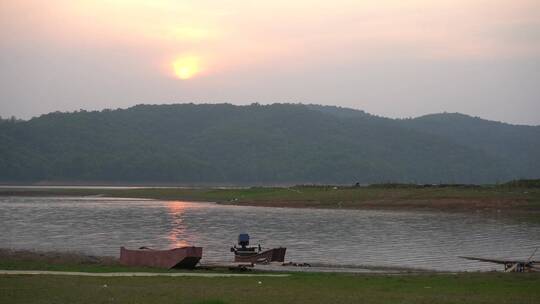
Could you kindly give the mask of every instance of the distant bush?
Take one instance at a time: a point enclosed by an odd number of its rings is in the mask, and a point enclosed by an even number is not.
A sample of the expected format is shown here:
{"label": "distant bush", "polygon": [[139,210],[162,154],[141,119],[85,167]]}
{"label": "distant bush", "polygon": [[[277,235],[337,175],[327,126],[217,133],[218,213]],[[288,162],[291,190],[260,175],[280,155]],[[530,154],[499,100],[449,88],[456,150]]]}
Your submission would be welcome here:
{"label": "distant bush", "polygon": [[226,304],[226,302],[222,300],[216,300],[212,299],[210,300],[205,300],[197,302],[195,303],[200,304]]}
{"label": "distant bush", "polygon": [[392,188],[390,189],[399,188],[416,188],[420,186],[416,184],[400,183],[380,183],[378,184],[371,184],[367,187],[372,188]]}
{"label": "distant bush", "polygon": [[514,180],[501,185],[501,186],[505,187],[522,188],[540,188],[540,179],[520,179],[518,180]]}
{"label": "distant bush", "polygon": [[367,187],[374,188],[392,188],[396,189],[425,188],[478,188],[482,186],[474,184],[420,184],[400,183],[383,183],[379,184],[372,184]]}

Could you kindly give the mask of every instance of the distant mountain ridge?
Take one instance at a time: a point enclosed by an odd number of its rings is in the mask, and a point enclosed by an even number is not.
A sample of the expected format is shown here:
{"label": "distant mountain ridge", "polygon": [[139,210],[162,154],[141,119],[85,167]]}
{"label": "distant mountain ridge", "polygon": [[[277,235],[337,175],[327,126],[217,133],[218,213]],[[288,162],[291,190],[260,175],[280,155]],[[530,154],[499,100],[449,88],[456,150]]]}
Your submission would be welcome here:
{"label": "distant mountain ridge", "polygon": [[521,126],[489,121],[456,113],[433,114],[411,119],[391,119],[372,115],[363,111],[331,106],[284,104],[237,106],[226,104],[177,104],[173,105],[139,105],[127,109],[66,113],[54,112],[26,121],[0,120],[0,182],[61,182],[217,184],[235,184],[360,183],[395,182],[418,183],[492,183],[521,178],[540,178],[540,126]]}

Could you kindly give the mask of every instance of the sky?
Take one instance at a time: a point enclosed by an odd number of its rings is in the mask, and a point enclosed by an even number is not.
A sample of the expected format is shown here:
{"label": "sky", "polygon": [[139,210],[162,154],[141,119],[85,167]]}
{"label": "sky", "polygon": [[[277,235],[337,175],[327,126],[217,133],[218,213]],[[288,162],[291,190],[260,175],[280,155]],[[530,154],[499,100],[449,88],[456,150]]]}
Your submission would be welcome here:
{"label": "sky", "polygon": [[0,0],[0,117],[14,116],[25,119],[55,111],[94,110],[124,108],[139,104],[188,103],[231,103],[241,105],[257,102],[263,104],[278,102],[310,103],[348,107],[387,117],[414,117],[430,113],[457,112],[515,124],[540,125],[540,0],[297,0],[293,1],[203,0],[192,1],[170,0]]}

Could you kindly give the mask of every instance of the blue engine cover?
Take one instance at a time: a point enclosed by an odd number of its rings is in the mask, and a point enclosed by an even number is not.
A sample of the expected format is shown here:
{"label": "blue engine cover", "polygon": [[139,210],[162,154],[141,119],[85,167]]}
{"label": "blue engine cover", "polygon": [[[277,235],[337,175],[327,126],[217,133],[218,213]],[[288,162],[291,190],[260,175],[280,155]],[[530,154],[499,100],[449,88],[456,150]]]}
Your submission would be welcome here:
{"label": "blue engine cover", "polygon": [[249,234],[245,233],[240,233],[238,237],[238,241],[239,245],[241,243],[247,244],[245,245],[249,244],[249,238],[250,240]]}

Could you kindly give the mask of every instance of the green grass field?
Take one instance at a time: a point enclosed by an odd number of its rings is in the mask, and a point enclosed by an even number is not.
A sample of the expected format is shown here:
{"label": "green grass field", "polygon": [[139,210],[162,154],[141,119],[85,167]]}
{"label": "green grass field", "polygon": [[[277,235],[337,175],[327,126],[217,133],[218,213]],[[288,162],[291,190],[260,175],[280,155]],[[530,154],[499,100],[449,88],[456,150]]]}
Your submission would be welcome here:
{"label": "green grass field", "polygon": [[[306,273],[290,273],[289,277],[222,277],[218,278],[200,277],[97,277],[46,275],[0,275],[0,303],[195,303],[540,303],[540,273],[472,273],[444,274],[424,273],[391,275],[373,274]],[[150,268],[122,267],[115,259],[87,256],[70,253],[21,251],[13,251],[1,249],[0,254],[0,270],[46,270],[100,273],[111,272],[153,272],[166,273],[171,271]],[[209,270],[174,270],[186,272],[205,273]],[[214,269],[212,272],[228,271]]]}
{"label": "green grass field", "polygon": [[386,276],[382,275],[308,274],[297,274],[283,278],[262,278],[244,277],[222,278],[180,277],[119,277],[113,278],[91,277],[68,277],[47,275],[31,276],[0,275],[0,303],[195,303],[540,303],[540,276],[536,274],[483,273],[451,275],[447,274]]}

